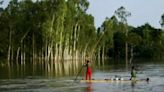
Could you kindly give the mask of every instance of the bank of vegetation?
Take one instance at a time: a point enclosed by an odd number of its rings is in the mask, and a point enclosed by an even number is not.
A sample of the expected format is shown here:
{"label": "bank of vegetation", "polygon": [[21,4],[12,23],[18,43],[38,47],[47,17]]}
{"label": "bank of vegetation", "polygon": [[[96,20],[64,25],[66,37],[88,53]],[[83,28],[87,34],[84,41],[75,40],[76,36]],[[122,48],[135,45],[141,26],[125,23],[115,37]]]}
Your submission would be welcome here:
{"label": "bank of vegetation", "polygon": [[[46,65],[46,66],[51,65],[58,61],[69,60],[84,60],[86,57],[92,59],[96,60],[100,60],[108,58],[118,59],[119,58],[125,58],[128,64],[135,58],[145,58],[160,59],[164,58],[164,31],[161,30],[164,25],[164,15],[161,15],[161,20],[159,20],[161,25],[161,29],[154,28],[148,23],[142,25],[138,27],[134,27],[128,24],[127,20],[132,14],[129,12],[122,6],[116,10],[111,18],[107,17],[100,27],[96,29],[94,22],[94,17],[86,12],[89,6],[89,2],[86,0],[38,0],[34,1],[30,0],[11,0],[8,6],[0,9],[0,53],[1,63],[10,65],[11,64],[17,64],[15,65],[24,64],[31,61],[34,64],[38,63],[42,63]],[[1,60],[4,59],[4,61]]]}

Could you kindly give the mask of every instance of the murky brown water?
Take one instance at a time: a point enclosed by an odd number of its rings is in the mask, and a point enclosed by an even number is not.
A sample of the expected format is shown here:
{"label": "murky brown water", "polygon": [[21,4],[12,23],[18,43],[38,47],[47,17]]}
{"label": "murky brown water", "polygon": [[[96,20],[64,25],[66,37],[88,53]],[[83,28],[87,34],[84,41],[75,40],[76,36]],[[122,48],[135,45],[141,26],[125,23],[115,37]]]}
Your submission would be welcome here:
{"label": "murky brown water", "polygon": [[[74,80],[80,67],[80,65],[75,72],[73,68],[67,71],[69,72],[72,70],[72,72],[70,73],[66,73],[65,75],[57,76],[52,74],[48,75],[49,74],[45,75],[44,71],[37,69],[34,72],[29,69],[31,71],[24,70],[24,73],[21,74],[20,71],[9,72],[11,73],[6,75],[7,71],[7,69],[5,73],[5,68],[1,67],[0,74],[0,92],[163,92],[164,88],[164,63],[153,61],[155,62],[147,63],[148,62],[140,63],[134,63],[136,64],[138,68],[138,72],[137,77],[139,79],[143,79],[148,77],[152,80],[149,83],[145,82],[139,82],[135,83],[129,82],[121,82],[101,83],[85,83],[75,82]],[[123,77],[125,79],[129,79],[130,74],[130,70],[123,64],[106,62],[104,65],[99,66],[95,65],[93,71],[93,78],[96,79],[101,79],[114,77],[115,75]],[[78,78],[79,79],[85,78],[84,75],[85,70],[84,68],[81,74]]]}

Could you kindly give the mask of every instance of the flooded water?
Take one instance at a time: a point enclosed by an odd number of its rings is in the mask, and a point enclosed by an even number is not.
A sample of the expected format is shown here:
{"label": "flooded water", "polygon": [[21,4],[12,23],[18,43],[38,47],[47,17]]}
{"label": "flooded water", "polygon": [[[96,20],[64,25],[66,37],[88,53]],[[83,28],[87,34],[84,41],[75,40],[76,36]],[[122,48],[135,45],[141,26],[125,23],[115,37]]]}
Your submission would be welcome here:
{"label": "flooded water", "polygon": [[[11,77],[9,78],[8,76],[5,78],[6,75],[4,71],[1,70],[0,88],[0,92],[163,92],[164,90],[164,63],[154,61],[154,62],[135,63],[137,67],[137,78],[140,79],[150,78],[150,82],[135,82],[137,83],[131,82],[119,82],[99,83],[86,83],[76,82],[73,80],[77,77],[76,76],[80,69],[77,70],[75,74],[63,76],[58,77],[49,75],[51,76],[48,77],[44,76],[39,73],[37,73],[34,75],[26,74],[22,77]],[[123,64],[116,63],[104,62],[106,63],[100,66],[96,65],[93,68],[93,78],[96,79],[100,79],[111,78],[117,75],[125,79],[129,79],[130,75],[130,69]],[[78,77],[78,80],[85,78],[85,69],[83,69],[83,70]]]}

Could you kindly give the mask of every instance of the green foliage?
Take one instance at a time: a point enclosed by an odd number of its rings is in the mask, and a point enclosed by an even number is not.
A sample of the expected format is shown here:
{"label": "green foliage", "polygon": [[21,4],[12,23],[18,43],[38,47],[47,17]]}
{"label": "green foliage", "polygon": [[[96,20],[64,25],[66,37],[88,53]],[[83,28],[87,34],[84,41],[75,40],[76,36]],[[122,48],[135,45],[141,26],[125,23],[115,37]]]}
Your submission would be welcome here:
{"label": "green foliage", "polygon": [[115,13],[118,17],[119,19],[120,17],[120,21],[123,23],[127,23],[127,17],[131,16],[131,13],[127,11],[126,10],[122,5],[121,7],[116,10]]}
{"label": "green foliage", "polygon": [[125,39],[127,39],[129,44],[133,46],[135,46],[139,45],[142,40],[141,36],[133,32],[131,32],[128,34],[128,38]]}
{"label": "green foliage", "polygon": [[125,48],[124,50],[125,46],[125,39],[126,39],[125,35],[121,32],[116,32],[114,35],[113,39],[114,41],[114,56],[118,58],[118,57],[122,56],[126,56],[124,54]]}
{"label": "green foliage", "polygon": [[[148,24],[143,25],[143,26],[132,29],[132,32],[137,34],[139,34],[137,35],[141,37],[141,42],[137,45],[135,49],[136,49],[136,53],[139,53],[136,55],[140,57],[155,58],[162,58],[158,56],[161,56],[162,52],[161,54],[162,47],[163,47],[161,42],[162,42],[161,36],[164,34],[162,33],[161,29],[156,29],[152,27],[147,23]],[[139,37],[138,40],[140,39]]]}

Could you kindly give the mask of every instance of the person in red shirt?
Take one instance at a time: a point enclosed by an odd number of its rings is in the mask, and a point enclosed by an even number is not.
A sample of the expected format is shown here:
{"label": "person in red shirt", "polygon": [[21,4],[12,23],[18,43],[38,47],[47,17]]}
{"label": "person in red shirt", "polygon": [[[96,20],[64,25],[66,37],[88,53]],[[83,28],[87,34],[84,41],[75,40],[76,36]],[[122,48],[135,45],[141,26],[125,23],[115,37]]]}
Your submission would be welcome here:
{"label": "person in red shirt", "polygon": [[91,80],[92,78],[92,71],[90,65],[90,61],[88,60],[86,60],[86,64],[83,66],[87,67],[86,72],[86,80]]}

